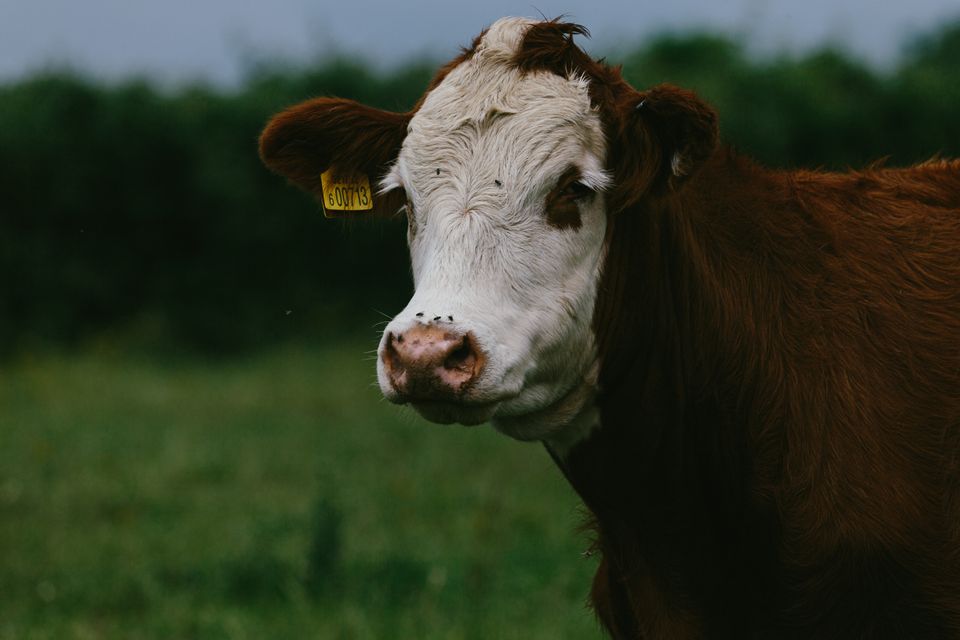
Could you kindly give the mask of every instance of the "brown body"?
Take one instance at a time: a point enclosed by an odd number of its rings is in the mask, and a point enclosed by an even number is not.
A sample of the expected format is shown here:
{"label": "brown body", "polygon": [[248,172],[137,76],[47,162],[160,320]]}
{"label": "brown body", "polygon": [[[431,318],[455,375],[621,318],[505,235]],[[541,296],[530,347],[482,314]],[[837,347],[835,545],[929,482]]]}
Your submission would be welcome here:
{"label": "brown body", "polygon": [[568,477],[595,515],[602,562],[591,593],[594,607],[614,637],[928,638],[960,636],[960,163],[936,162],[905,170],[879,169],[849,174],[770,172],[720,150],[679,193],[646,199],[612,218],[611,241],[594,324],[601,339],[601,429],[563,462]]}

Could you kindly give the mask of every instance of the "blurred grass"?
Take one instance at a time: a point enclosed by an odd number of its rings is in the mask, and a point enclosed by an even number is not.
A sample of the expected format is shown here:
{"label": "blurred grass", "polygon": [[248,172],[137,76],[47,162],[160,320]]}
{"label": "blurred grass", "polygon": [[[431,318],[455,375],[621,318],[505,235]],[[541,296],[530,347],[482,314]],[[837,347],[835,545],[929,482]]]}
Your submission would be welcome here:
{"label": "blurred grass", "polygon": [[541,448],[508,440],[488,428],[437,427],[381,400],[373,381],[373,364],[362,355],[373,343],[297,349],[290,347],[241,359],[213,362],[173,357],[163,361],[90,349],[78,355],[24,357],[0,369],[0,638],[599,638],[593,615],[584,605],[595,562],[580,556],[588,541],[575,530],[581,518],[579,502]]}

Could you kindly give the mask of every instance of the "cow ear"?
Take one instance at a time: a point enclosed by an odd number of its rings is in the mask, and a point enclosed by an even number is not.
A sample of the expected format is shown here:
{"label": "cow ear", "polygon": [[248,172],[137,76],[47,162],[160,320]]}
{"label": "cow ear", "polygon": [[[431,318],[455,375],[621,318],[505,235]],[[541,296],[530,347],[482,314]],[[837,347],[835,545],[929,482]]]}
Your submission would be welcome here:
{"label": "cow ear", "polygon": [[611,145],[612,167],[615,177],[611,208],[616,211],[627,208],[647,195],[661,196],[677,190],[689,179],[716,150],[719,140],[719,133],[716,112],[692,92],[668,85],[660,85],[644,92],[631,91],[618,102],[618,126]]}
{"label": "cow ear", "polygon": [[[324,202],[322,174],[326,172],[331,181],[360,185],[365,179],[371,189],[372,206],[359,207],[356,213],[364,215],[394,215],[404,203],[403,191],[396,189],[386,194],[378,192],[380,181],[398,155],[407,131],[410,115],[389,112],[366,106],[350,100],[334,98],[317,98],[291,107],[273,117],[262,132],[259,143],[260,156],[266,166]],[[343,212],[328,205],[325,209],[328,215],[350,214],[349,208]]]}

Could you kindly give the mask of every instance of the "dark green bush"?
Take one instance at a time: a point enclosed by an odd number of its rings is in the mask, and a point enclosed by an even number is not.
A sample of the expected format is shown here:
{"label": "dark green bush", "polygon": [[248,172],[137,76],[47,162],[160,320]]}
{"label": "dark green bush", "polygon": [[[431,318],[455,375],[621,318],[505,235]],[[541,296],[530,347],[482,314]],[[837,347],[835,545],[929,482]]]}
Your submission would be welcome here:
{"label": "dark green bush", "polygon": [[[44,74],[0,88],[0,274],[0,353],[11,353],[35,343],[72,345],[96,337],[121,335],[156,346],[227,352],[305,335],[320,337],[354,327],[369,331],[371,306],[392,313],[404,303],[410,288],[401,222],[386,225],[327,222],[311,200],[262,168],[256,154],[256,137],[271,112],[317,94],[341,95],[389,109],[405,110],[421,95],[435,65],[425,63],[382,74],[341,58],[309,69],[259,68],[240,90],[229,92],[198,85],[167,93],[142,80],[108,87],[72,74]],[[960,24],[912,42],[897,69],[882,74],[836,51],[821,51],[799,58],[753,59],[733,40],[699,35],[660,38],[624,57],[625,76],[638,87],[666,81],[696,89],[719,109],[724,138],[771,166],[855,167],[886,156],[891,164],[907,164],[935,156],[960,154]]]}

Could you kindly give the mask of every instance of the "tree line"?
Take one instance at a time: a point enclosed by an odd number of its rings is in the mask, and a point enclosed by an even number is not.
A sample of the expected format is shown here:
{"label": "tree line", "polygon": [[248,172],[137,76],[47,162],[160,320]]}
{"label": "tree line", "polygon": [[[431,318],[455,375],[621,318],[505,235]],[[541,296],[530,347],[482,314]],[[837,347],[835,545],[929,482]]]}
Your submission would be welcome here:
{"label": "tree line", "polygon": [[[252,71],[240,89],[225,90],[199,84],[167,91],[144,79],[105,85],[73,72],[44,73],[0,87],[0,275],[0,354],[11,355],[37,345],[78,345],[93,340],[126,340],[160,347],[226,353],[295,338],[322,339],[354,329],[369,332],[371,307],[392,314],[404,304],[411,290],[402,222],[379,224],[325,220],[315,203],[262,168],[256,153],[257,135],[270,115],[283,107],[316,95],[338,95],[392,110],[406,110],[420,97],[436,65],[418,62],[384,73],[343,57],[302,68],[264,65]],[[758,59],[732,38],[709,35],[662,36],[620,57],[626,79],[639,88],[667,81],[696,90],[719,110],[723,140],[770,166],[842,168],[862,166],[882,158],[894,166],[960,153],[960,22],[913,41],[894,68],[880,71],[836,49]]]}

